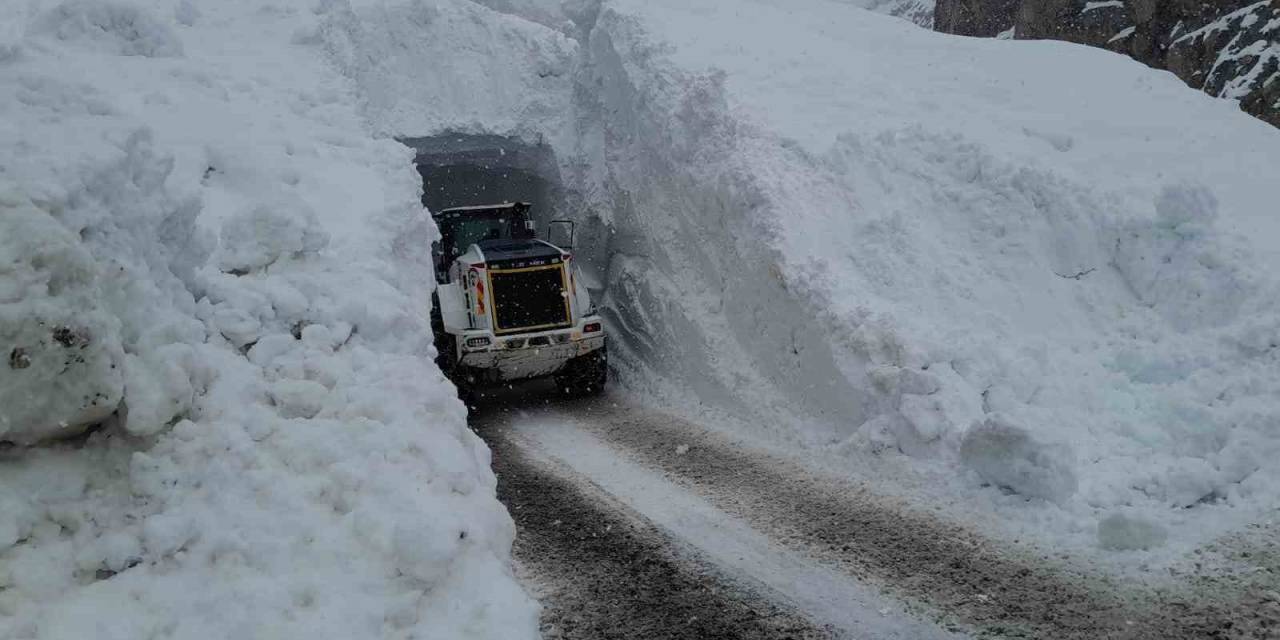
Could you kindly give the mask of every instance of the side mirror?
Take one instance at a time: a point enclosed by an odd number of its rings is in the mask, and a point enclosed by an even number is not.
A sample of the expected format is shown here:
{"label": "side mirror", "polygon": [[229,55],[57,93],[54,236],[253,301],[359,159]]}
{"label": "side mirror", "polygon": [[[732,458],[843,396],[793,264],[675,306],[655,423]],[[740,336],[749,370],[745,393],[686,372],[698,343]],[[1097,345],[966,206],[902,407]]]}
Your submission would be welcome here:
{"label": "side mirror", "polygon": [[524,227],[526,231],[532,233],[536,232],[536,225],[535,221],[531,220],[526,220],[524,223]]}
{"label": "side mirror", "polygon": [[565,249],[572,249],[574,244],[575,224],[573,221],[565,220],[557,220],[549,223],[549,235],[548,242],[558,247]]}

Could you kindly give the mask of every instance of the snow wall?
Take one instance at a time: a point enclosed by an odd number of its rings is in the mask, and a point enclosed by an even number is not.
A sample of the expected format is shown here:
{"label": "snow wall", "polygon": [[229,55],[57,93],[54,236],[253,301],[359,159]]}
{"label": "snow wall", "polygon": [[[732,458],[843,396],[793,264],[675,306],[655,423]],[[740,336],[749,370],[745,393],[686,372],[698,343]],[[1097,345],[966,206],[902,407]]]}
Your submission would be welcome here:
{"label": "snow wall", "polygon": [[[944,37],[838,3],[620,1],[606,3],[591,31],[586,76],[598,103],[600,154],[617,230],[644,238],[617,250],[607,278],[614,323],[639,370],[652,366],[680,387],[809,447],[860,466],[872,458],[949,471],[948,484],[985,502],[1012,525],[1073,545],[1109,544],[1096,534],[1098,520],[1115,514],[1174,528],[1175,549],[1263,517],[1280,496],[1276,469],[1265,462],[1280,451],[1280,410],[1270,400],[1278,390],[1275,222],[1266,218],[1276,199],[1268,177],[1280,166],[1280,135],[1184,88],[1166,75],[1079,47],[1026,43],[1013,56],[1002,44]],[[649,335],[661,336],[676,348],[650,350]],[[1089,87],[1054,80],[1060,77],[1088,78]]]}
{"label": "snow wall", "polygon": [[421,184],[407,147],[369,132],[351,83],[329,64],[319,35],[324,15],[308,6],[259,2],[0,2],[0,281],[0,638],[536,638],[538,609],[510,573],[513,522],[497,500],[488,449],[466,426],[466,409],[434,364],[428,318],[433,228],[419,203]]}
{"label": "snow wall", "polygon": [[623,376],[657,395],[683,394],[754,420],[774,421],[801,432],[827,430],[848,422],[859,424],[871,416],[873,400],[861,381],[850,381],[834,360],[828,337],[803,299],[788,289],[785,259],[769,244],[775,222],[787,215],[758,188],[755,177],[738,164],[737,123],[729,116],[720,76],[677,78],[682,84],[673,92],[650,85],[676,80],[662,71],[652,75],[646,52],[624,51],[625,59],[613,45],[621,24],[593,30],[585,81],[599,86],[599,94],[583,105],[584,138],[598,143],[605,173],[592,191],[601,194],[612,224],[605,278],[609,327],[619,338]]}

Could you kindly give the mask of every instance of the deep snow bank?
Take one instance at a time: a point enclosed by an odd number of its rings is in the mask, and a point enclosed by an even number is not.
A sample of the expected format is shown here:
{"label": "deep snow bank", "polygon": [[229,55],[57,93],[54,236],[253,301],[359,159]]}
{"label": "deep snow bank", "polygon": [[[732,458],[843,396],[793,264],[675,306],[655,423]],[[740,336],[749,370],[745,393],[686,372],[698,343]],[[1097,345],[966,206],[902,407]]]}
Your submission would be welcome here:
{"label": "deep snow bank", "polygon": [[[420,186],[407,148],[369,135],[350,83],[329,67],[315,34],[337,4],[312,10],[260,2],[128,4],[72,0],[62,3],[7,2],[0,40],[0,340],[0,440],[15,443],[0,450],[0,637],[120,637],[533,637],[537,610],[508,572],[513,525],[496,499],[487,448],[465,428],[465,409],[430,360],[428,246],[434,231],[417,203]],[[87,438],[49,442],[93,426]]]}
{"label": "deep snow bank", "polygon": [[[608,276],[613,328],[625,347],[622,370],[633,386],[691,390],[698,401],[724,405],[780,432],[854,461],[903,454],[949,472],[956,490],[977,493],[1010,527],[1072,544],[1112,546],[1097,525],[1117,514],[1173,530],[1174,549],[1260,517],[1280,496],[1280,478],[1268,460],[1280,452],[1275,267],[1277,260],[1270,179],[1280,167],[1280,135],[1224,105],[1189,91],[1175,79],[1104,53],[1050,43],[1011,43],[946,37],[837,2],[618,2],[606,2],[592,31],[590,59],[598,92],[603,192],[612,196],[617,236]],[[1062,78],[1089,78],[1087,87]]]}

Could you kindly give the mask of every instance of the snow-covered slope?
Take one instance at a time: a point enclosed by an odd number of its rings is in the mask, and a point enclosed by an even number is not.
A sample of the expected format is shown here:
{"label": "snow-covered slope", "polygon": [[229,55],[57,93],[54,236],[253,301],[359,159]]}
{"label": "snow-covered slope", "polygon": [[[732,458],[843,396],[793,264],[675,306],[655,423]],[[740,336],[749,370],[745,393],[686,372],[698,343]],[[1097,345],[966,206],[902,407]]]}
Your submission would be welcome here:
{"label": "snow-covered slope", "polygon": [[[513,525],[496,498],[487,449],[465,426],[465,409],[430,360],[428,247],[435,230],[417,203],[421,187],[408,148],[370,134],[354,85],[331,65],[317,30],[342,4],[301,5],[237,0],[215,3],[5,2],[0,45],[0,347],[0,439],[14,443],[0,448],[0,638],[370,638],[520,638],[536,636],[536,606],[518,587],[508,567]],[[104,422],[106,426],[68,441],[50,441]]]}
{"label": "snow-covered slope", "polygon": [[691,392],[700,403],[745,408],[755,421],[851,460],[906,454],[922,469],[947,469],[955,486],[989,501],[1010,526],[1075,545],[1155,545],[1161,533],[1134,543],[1097,531],[1098,522],[1143,521],[1170,528],[1175,550],[1258,517],[1280,498],[1280,478],[1268,461],[1280,452],[1277,288],[1273,178],[1280,169],[1280,133],[1160,73],[1104,52],[1062,44],[977,40],[935,34],[840,2],[618,0],[606,3],[591,34],[608,175],[603,191],[615,193],[620,234],[649,239],[620,246],[609,272],[615,327],[624,342],[623,377],[662,393]]}

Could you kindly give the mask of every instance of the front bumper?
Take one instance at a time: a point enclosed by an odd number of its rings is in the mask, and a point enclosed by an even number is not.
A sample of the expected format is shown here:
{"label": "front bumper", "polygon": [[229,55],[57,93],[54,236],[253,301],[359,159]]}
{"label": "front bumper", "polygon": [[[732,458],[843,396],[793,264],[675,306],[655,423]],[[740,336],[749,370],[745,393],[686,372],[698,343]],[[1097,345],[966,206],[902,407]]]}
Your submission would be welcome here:
{"label": "front bumper", "polygon": [[605,343],[604,331],[584,335],[580,326],[574,328],[497,337],[487,333],[469,333],[464,336],[463,345],[467,338],[490,337],[490,345],[479,348],[464,348],[459,363],[474,380],[486,382],[499,382],[529,379],[554,374],[573,358],[590,353],[603,347]]}

